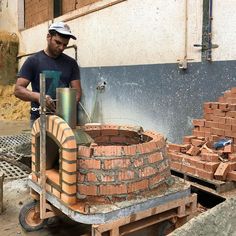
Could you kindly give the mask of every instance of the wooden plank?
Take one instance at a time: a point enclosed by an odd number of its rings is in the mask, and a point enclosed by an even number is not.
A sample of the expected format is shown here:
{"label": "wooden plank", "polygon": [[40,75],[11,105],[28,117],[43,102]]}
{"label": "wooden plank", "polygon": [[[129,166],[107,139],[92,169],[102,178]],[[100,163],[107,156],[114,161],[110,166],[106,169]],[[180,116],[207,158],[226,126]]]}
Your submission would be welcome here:
{"label": "wooden plank", "polygon": [[145,218],[139,221],[134,222],[121,227],[120,232],[120,236],[126,235],[139,230],[146,228],[151,226],[169,219],[171,219],[176,216],[177,216],[177,211],[175,210],[169,210],[171,211],[161,213],[157,215],[155,215],[151,217]]}

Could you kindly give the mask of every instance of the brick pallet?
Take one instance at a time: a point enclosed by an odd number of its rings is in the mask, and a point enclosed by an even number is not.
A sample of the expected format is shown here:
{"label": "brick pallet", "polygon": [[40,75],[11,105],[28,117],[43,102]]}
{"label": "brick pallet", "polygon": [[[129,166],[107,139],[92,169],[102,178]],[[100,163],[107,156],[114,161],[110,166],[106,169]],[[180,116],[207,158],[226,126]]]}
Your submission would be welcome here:
{"label": "brick pallet", "polygon": [[119,236],[128,234],[139,230],[144,229],[150,226],[166,220],[170,220],[173,224],[174,228],[178,227],[187,221],[186,217],[191,216],[196,212],[197,194],[193,194],[184,198],[172,201],[167,203],[160,206],[155,207],[142,212],[137,213],[111,222],[99,225],[92,225],[92,236],[100,236],[104,233],[107,232],[109,236]]}
{"label": "brick pallet", "polygon": [[[203,106],[203,119],[193,119],[193,126],[192,135],[186,136],[183,137],[183,144],[169,144],[167,153],[170,160],[171,169],[196,179],[201,179],[203,182],[208,183],[214,181],[214,180],[224,182],[219,185],[215,184],[216,189],[219,191],[228,191],[230,186],[235,189],[235,184],[230,182],[236,182],[236,88],[232,88],[231,90],[225,92],[223,96],[219,98],[217,102],[206,102]],[[228,139],[232,141],[232,143],[217,150],[214,147],[214,143],[222,139]],[[224,185],[224,183],[227,183],[225,188],[219,187]]]}

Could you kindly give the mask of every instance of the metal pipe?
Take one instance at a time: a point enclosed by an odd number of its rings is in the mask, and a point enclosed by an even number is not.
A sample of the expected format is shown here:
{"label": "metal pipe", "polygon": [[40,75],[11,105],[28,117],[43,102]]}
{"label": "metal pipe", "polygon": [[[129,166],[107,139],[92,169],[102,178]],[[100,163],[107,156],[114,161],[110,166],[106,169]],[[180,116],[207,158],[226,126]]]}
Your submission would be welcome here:
{"label": "metal pipe", "polygon": [[213,15],[212,11],[213,7],[213,0],[209,0],[209,19],[208,23],[209,21],[208,26],[208,46],[207,59],[208,61],[212,61],[212,25]]}
{"label": "metal pipe", "polygon": [[74,129],[76,128],[77,120],[77,105],[76,96],[77,90],[74,88],[57,88],[56,91],[56,97],[57,101],[56,106],[56,114],[66,121],[71,128]]}
{"label": "metal pipe", "polygon": [[188,38],[188,0],[185,0],[185,39],[184,54],[184,60],[187,60],[187,54]]}

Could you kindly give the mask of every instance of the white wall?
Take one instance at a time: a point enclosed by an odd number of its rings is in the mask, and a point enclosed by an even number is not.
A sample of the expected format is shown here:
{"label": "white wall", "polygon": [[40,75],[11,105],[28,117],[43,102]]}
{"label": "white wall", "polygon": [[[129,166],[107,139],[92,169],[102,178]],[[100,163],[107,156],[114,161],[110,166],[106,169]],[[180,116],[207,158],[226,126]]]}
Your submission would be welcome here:
{"label": "white wall", "polygon": [[236,16],[235,12],[236,6],[236,1],[234,0],[214,0],[213,3],[213,25],[212,23],[213,30],[212,39],[212,43],[220,46],[218,48],[213,50],[213,59],[217,61],[231,60],[235,60],[236,58],[236,46],[235,42],[236,38]]}
{"label": "white wall", "polygon": [[[187,35],[187,58],[192,62],[197,62],[201,61],[201,48],[193,48],[193,44],[201,44],[202,38],[202,0],[147,0],[143,1],[137,0],[129,0],[87,15],[82,16],[76,19],[68,21],[73,31],[78,37],[77,41],[71,40],[70,44],[77,44],[78,48],[79,63],[83,67],[112,66],[128,65],[151,64],[175,63],[185,57],[185,20],[186,1],[188,8]],[[218,44],[220,47],[212,50],[213,61],[224,60],[234,60],[236,53],[236,44],[233,43],[236,36],[236,15],[233,13],[236,6],[236,1],[232,0],[213,0],[213,25],[212,40],[213,44]],[[17,33],[20,38],[20,54],[36,52],[46,46],[46,33],[51,21],[39,25],[30,29],[18,31],[18,25],[21,21],[23,16],[22,11],[22,0],[0,0],[0,30],[5,30]],[[111,0],[102,0],[91,6],[88,6],[55,19],[55,21],[64,20],[111,2]],[[68,53],[74,56],[73,50]]]}

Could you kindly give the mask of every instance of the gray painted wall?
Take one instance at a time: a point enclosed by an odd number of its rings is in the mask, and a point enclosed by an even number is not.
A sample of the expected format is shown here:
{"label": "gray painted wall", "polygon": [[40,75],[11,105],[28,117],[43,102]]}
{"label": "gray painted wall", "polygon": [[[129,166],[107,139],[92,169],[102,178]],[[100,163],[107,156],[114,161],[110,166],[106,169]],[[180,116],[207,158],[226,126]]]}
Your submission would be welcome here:
{"label": "gray painted wall", "polygon": [[[81,73],[83,92],[83,96],[82,103],[89,115],[92,122],[98,122],[124,124],[140,125],[146,130],[155,130],[165,135],[170,142],[182,143],[182,137],[191,134],[192,126],[192,119],[201,118],[203,113],[202,107],[204,102],[209,101],[216,101],[223,92],[232,87],[236,86],[235,65],[235,61],[188,63],[188,70],[179,70],[177,64],[165,64],[130,66],[86,68],[81,68]],[[80,106],[79,111],[79,122],[84,123],[89,122],[89,120]],[[106,82],[105,89],[101,91],[95,88],[104,81]]]}

